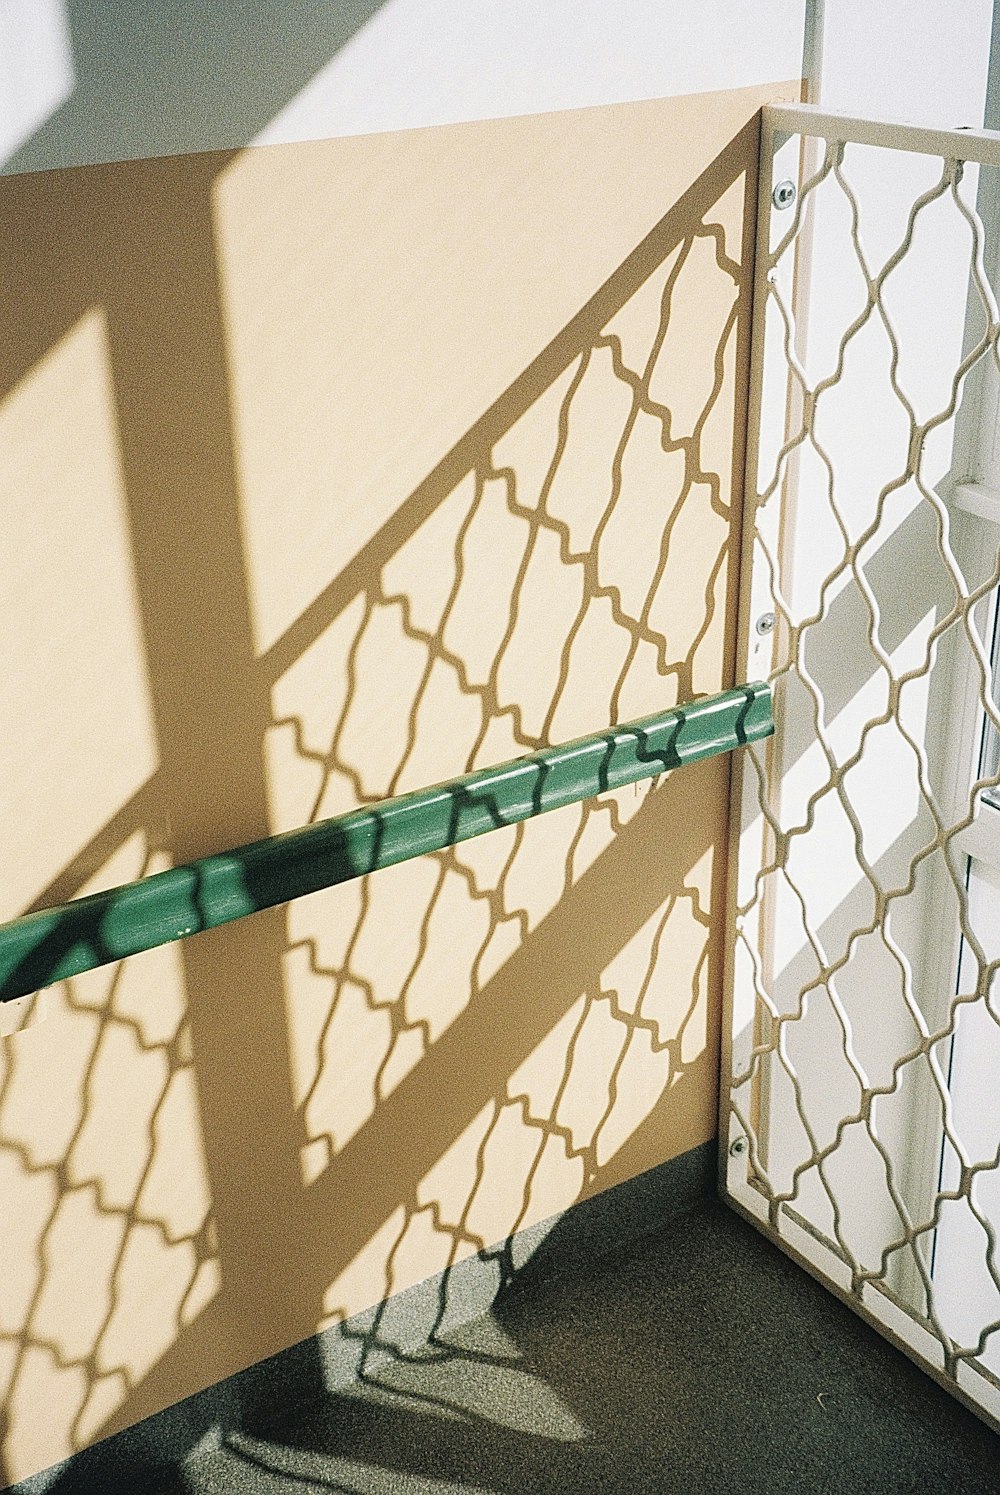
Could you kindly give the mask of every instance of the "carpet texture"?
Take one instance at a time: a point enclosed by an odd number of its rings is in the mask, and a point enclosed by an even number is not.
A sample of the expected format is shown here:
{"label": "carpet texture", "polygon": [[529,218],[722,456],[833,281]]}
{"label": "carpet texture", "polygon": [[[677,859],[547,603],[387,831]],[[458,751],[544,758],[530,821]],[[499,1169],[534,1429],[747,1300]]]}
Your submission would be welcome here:
{"label": "carpet texture", "polygon": [[685,1492],[819,1492],[823,1495],[939,1491],[954,1495],[1000,1495],[1000,1439],[739,1218],[710,1198],[661,1232],[611,1258],[560,1271],[542,1254],[527,1264],[490,1313],[449,1334],[440,1345],[381,1361],[356,1384],[263,1431],[230,1433],[221,1446],[190,1459],[181,1474],[155,1486],[160,1495],[295,1495],[322,1491],[356,1495],[499,1495]]}

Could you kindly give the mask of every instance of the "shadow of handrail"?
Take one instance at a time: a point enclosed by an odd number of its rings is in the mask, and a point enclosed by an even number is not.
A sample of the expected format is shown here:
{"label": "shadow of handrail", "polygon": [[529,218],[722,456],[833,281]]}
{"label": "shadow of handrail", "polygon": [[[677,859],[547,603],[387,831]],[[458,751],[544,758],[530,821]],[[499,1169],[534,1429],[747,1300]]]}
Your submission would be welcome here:
{"label": "shadow of handrail", "polygon": [[[628,779],[612,777],[613,748],[630,729],[610,724],[732,682],[736,514],[743,464],[742,388],[746,365],[757,121],[749,118],[718,153],[543,349],[523,348],[514,380],[443,453],[430,452],[370,539],[333,548],[321,589],[265,648],[255,637],[221,272],[217,185],[234,158],[223,153],[142,168],[98,169],[54,180],[50,212],[24,212],[22,178],[11,186],[14,262],[4,284],[24,327],[0,369],[9,392],[92,304],[101,306],[157,752],[153,778],[36,894],[35,919],[51,918],[79,887],[153,873],[184,895],[177,936],[214,925],[227,885],[241,903],[234,926],[51,994],[53,1028],[10,1044],[0,1086],[4,1152],[26,1189],[51,1188],[52,1199],[25,1256],[30,1293],[15,1325],[3,1481],[26,1467],[23,1435],[45,1404],[46,1454],[96,1446],[51,1477],[69,1492],[102,1463],[102,1438],[128,1427],[142,1467],[185,1457],[210,1427],[251,1431],[276,1400],[273,1381],[229,1385],[230,1374],[294,1343],[305,1396],[321,1393],[333,1324],[366,1369],[397,1343],[393,1298],[417,1274],[479,1254],[508,1280],[520,1266],[513,1240],[522,1228],[704,1139],[713,1103],[712,1041],[720,980],[713,916],[722,894],[726,762],[668,780],[647,804],[590,797],[674,767],[668,738],[631,744],[654,761]],[[438,787],[440,820],[512,828],[464,855],[448,848],[374,880],[359,875],[389,863],[385,817],[395,791],[505,758],[523,775],[527,816],[499,815],[496,786],[473,797],[467,777]],[[68,903],[67,922],[36,931],[22,991],[52,980],[75,943],[108,946],[127,919],[97,916],[116,891]],[[305,828],[324,882],[283,889],[265,860],[222,868],[213,847],[246,843],[232,858],[297,837],[257,838],[347,809],[359,835],[352,852],[341,817]],[[87,1256],[87,1338],[64,1339],[61,1230],[84,1205],[108,1244],[106,1261]],[[602,721],[578,810],[536,826],[515,823],[556,805],[549,744]],[[46,1083],[69,1095],[66,1131],[51,1154],[34,1143]],[[140,1420],[209,1385],[222,1388],[155,1425],[156,1447]],[[742,687],[729,749],[750,738],[751,703]],[[116,1192],[96,1138],[108,1137],[108,1156],[136,1166]],[[298,895],[352,877],[341,902]],[[53,241],[80,246],[43,278]],[[541,586],[558,602],[539,626],[532,609]],[[386,632],[409,651],[402,665],[380,654]],[[441,1287],[440,1326],[450,1322],[458,1296]],[[55,1064],[80,1054],[71,1092]],[[716,312],[690,337],[683,311]],[[354,1308],[376,1302],[357,1345]],[[303,792],[273,800],[293,770]],[[299,687],[322,654],[315,696]],[[288,913],[241,915],[295,898]],[[680,708],[685,734],[705,701]],[[144,1327],[150,1307],[162,1315],[155,1340]],[[698,374],[696,402],[674,388]],[[371,947],[393,955],[385,981]]]}
{"label": "shadow of handrail", "polygon": [[446,782],[174,868],[119,887],[24,916],[0,927],[0,1001],[12,1000],[60,980],[421,855],[445,849],[460,842],[769,736],[774,730],[769,686],[754,683]]}

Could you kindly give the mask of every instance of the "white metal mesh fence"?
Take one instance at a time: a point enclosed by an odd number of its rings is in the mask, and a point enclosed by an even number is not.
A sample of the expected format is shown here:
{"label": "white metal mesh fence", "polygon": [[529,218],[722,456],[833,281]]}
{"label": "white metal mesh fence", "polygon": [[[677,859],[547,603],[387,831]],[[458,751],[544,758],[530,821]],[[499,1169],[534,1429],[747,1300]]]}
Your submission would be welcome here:
{"label": "white metal mesh fence", "polygon": [[999,567],[998,309],[991,281],[1000,134],[881,126],[783,105],[764,111],[739,678],[771,678],[778,735],[746,752],[735,789],[733,889],[723,1137],[725,1186],[731,1199],[991,1419],[1000,1419],[1000,994],[994,978],[1000,960],[1000,815],[983,792],[999,782],[992,656]]}

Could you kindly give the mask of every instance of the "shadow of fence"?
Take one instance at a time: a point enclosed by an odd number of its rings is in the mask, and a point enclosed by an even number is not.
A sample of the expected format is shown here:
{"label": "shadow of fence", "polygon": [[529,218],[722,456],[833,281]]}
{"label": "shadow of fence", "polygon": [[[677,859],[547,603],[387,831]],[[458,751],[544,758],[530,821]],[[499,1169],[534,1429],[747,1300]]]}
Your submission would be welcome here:
{"label": "shadow of fence", "polygon": [[[498,1291],[516,1271],[508,1244],[518,1231],[705,1138],[713,1125],[720,949],[710,922],[721,892],[727,765],[713,761],[669,778],[650,794],[612,793],[53,987],[46,1019],[0,1049],[0,1145],[10,1269],[0,1326],[9,1472],[48,1463],[288,1345],[478,1251],[496,1262]],[[1,373],[9,394],[82,317],[99,287],[158,766],[43,892],[39,905],[148,872],[287,823],[311,821],[729,684],[742,449],[756,122],[751,120],[584,306],[282,634],[258,650],[241,535],[241,494],[211,210],[213,183],[232,158],[200,157],[143,169],[101,168],[51,188],[52,216],[38,219],[38,179],[15,179],[3,196],[4,233],[21,224],[4,293],[22,306],[24,328]],[[61,235],[71,242],[86,207],[94,230],[71,248],[57,289],[37,270]],[[381,1308],[358,1348],[359,1365],[398,1350]]]}

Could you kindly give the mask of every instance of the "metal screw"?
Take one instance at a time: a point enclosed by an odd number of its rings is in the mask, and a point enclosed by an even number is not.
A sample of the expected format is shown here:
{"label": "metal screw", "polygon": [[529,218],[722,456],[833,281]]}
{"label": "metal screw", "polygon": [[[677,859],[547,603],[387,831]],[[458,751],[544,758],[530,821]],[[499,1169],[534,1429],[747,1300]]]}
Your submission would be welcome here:
{"label": "metal screw", "polygon": [[738,1157],[743,1155],[747,1151],[748,1145],[747,1137],[741,1135],[736,1137],[730,1145],[729,1152],[732,1157]]}
{"label": "metal screw", "polygon": [[758,635],[765,636],[770,634],[775,629],[775,614],[772,612],[765,612],[757,618],[755,625],[755,630]]}
{"label": "metal screw", "polygon": [[781,210],[791,207],[796,198],[796,186],[790,179],[785,179],[776,184],[772,193],[772,201],[775,208]]}

